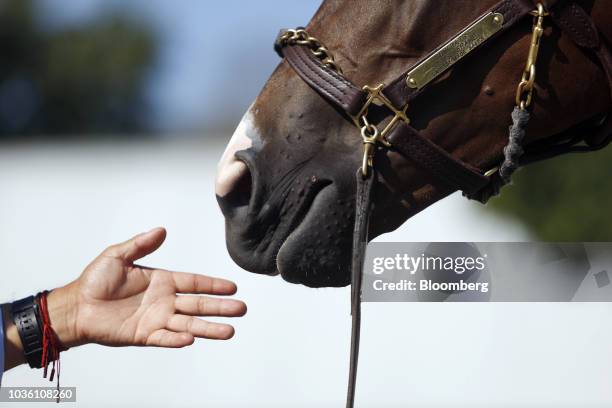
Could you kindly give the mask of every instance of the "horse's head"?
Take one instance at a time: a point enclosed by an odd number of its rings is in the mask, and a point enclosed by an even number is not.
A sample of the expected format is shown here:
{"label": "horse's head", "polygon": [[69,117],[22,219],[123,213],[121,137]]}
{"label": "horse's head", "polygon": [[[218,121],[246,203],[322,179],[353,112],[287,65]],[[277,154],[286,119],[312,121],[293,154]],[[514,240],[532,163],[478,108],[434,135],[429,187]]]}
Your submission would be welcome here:
{"label": "horse's head", "polygon": [[[311,286],[341,286],[349,283],[349,264],[354,214],[355,174],[362,161],[363,149],[358,129],[303,81],[284,61],[278,67],[237,128],[219,164],[216,193],[226,221],[227,244],[232,258],[246,270],[267,274],[280,273],[286,280]],[[530,40],[530,23],[526,19],[475,52],[430,86],[407,110],[412,126],[453,156],[485,171],[499,163],[507,139],[516,86],[520,80]],[[354,83],[374,85],[394,79],[424,55],[459,31],[497,0],[481,1],[476,7],[452,0],[432,1],[410,1],[329,0],[324,2],[306,29],[332,51],[345,76]],[[603,111],[610,102],[604,73],[593,58],[582,51],[562,33],[548,26],[540,51],[537,86],[526,143],[548,138]],[[393,230],[411,216],[454,191],[444,182],[391,150],[380,150],[376,159],[379,180],[370,227],[371,237]],[[594,5],[590,11],[595,17],[598,11]],[[605,13],[603,4],[598,12]]]}

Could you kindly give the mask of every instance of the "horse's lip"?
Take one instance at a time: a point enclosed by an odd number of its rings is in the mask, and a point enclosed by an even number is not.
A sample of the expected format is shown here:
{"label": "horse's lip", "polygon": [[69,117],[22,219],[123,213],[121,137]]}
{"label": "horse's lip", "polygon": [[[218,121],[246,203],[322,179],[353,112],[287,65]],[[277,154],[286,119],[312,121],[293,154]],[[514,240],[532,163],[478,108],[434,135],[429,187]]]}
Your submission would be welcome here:
{"label": "horse's lip", "polygon": [[[331,184],[331,181],[322,180],[317,183],[310,186],[305,196],[306,197],[295,211],[290,216],[288,221],[289,225],[286,229],[286,233],[277,240],[273,240],[279,243],[278,249],[274,255],[277,256],[279,251],[292,234],[299,229],[303,222],[306,218],[312,208],[314,202],[317,197],[325,188]],[[277,269],[273,272],[269,274],[276,275],[280,273],[277,266]],[[276,230],[273,235],[276,233]]]}
{"label": "horse's lip", "polygon": [[[317,190],[308,201],[303,204],[299,209],[306,208],[298,219],[296,216],[292,221],[292,228],[290,228],[289,233],[285,236],[280,245],[276,254],[276,258],[278,259],[278,255],[283,249],[287,244],[291,237],[299,231],[302,225],[307,218],[310,212],[313,208],[316,200],[319,195],[328,187],[332,184],[331,180],[330,182],[325,182],[316,187],[313,186],[313,190]],[[281,273],[278,262],[277,260],[276,267],[276,275]],[[299,219],[299,221],[295,221]]]}
{"label": "horse's lip", "polygon": [[[288,227],[284,228],[279,235],[278,230],[274,230],[268,244],[274,246],[273,253],[266,256],[272,256],[276,260],[279,252],[285,243],[294,232],[298,230],[309,213],[317,196],[328,186],[332,183],[330,180],[317,180],[314,184],[310,185],[304,199],[294,212],[287,214]],[[257,249],[251,249],[245,248],[244,243],[249,241],[248,230],[252,228],[256,229],[258,224],[261,223],[260,213],[253,200],[252,196],[247,211],[240,211],[225,219],[245,232],[247,236],[243,236],[237,244],[241,251],[246,251],[257,252]],[[267,270],[253,270],[243,265],[235,259],[239,265],[248,270],[262,275],[275,276],[280,274],[276,261],[274,261],[274,267]],[[268,236],[264,235],[258,238],[258,245],[265,241]],[[249,165],[247,159],[244,164]],[[252,192],[252,195],[258,194],[256,192]],[[238,159],[242,160],[245,158],[241,157]],[[255,180],[252,185],[255,187]],[[263,252],[268,252],[265,248]]]}

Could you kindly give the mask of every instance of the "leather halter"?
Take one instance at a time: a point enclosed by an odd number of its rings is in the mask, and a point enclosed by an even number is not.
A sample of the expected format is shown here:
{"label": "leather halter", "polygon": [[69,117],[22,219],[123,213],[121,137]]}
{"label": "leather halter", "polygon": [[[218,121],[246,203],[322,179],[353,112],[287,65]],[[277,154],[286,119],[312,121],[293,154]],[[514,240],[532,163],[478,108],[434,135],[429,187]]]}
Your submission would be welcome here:
{"label": "leather halter", "polygon": [[[468,197],[485,201],[501,187],[498,175],[475,167],[454,157],[410,126],[405,114],[407,105],[427,89],[427,83],[423,86],[411,86],[409,75],[412,69],[440,50],[462,33],[464,30],[428,54],[407,71],[386,86],[359,88],[337,71],[334,63],[323,61],[305,44],[286,42],[286,31],[282,31],[275,44],[275,49],[305,82],[347,117],[360,126],[368,127],[369,123],[363,114],[370,107],[395,114],[391,124],[386,126],[383,137],[362,132],[365,148],[372,150],[375,142],[382,142],[384,147],[395,150],[412,163],[423,168],[449,186],[462,191]],[[351,303],[352,325],[350,370],[346,407],[351,408],[354,404],[360,332],[362,271],[368,232],[368,224],[376,178],[375,167],[371,166],[370,172],[357,170],[356,212],[353,238],[351,280]],[[554,23],[569,36],[576,45],[596,55],[599,60],[608,80],[612,101],[612,54],[604,41],[600,39],[597,27],[587,13],[573,0],[548,0],[545,5]],[[522,165],[568,152],[596,150],[606,146],[612,138],[612,115],[609,111],[606,118],[592,136],[561,134],[564,143],[538,146],[523,157]],[[482,46],[515,25],[519,21],[533,13],[534,5],[530,0],[502,0],[486,12],[466,29],[491,13],[501,16],[503,23],[500,28],[476,45],[469,53]],[[376,98],[381,106],[371,105],[372,100]],[[437,75],[451,68],[451,64]],[[587,146],[577,146],[584,141]]]}

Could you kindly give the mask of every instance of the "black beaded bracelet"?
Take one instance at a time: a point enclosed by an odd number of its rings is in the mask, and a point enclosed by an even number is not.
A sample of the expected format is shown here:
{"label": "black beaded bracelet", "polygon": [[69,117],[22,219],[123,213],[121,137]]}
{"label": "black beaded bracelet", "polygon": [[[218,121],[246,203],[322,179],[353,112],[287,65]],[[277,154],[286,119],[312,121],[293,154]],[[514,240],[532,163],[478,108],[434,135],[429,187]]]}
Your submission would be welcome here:
{"label": "black beaded bracelet", "polygon": [[43,341],[42,322],[38,305],[34,296],[30,296],[12,303],[10,312],[12,316],[13,321],[16,326],[23,346],[23,350],[25,358],[31,368],[42,368]]}

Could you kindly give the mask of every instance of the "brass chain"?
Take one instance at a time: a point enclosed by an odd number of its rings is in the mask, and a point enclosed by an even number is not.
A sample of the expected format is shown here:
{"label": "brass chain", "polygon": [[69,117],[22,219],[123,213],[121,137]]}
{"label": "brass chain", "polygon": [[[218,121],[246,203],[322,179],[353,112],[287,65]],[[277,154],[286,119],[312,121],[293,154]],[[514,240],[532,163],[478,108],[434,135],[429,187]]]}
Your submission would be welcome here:
{"label": "brass chain", "polygon": [[544,7],[541,3],[537,3],[537,9],[530,13],[534,16],[534,20],[530,46],[528,56],[521,80],[517,87],[515,101],[517,106],[525,110],[531,104],[536,75],[536,64],[539,50],[540,40],[543,34],[543,23],[544,17],[548,15]]}
{"label": "brass chain", "polygon": [[340,74],[343,73],[340,67],[336,63],[333,55],[325,45],[316,38],[311,36],[303,29],[289,29],[280,36],[279,40],[282,45],[295,45],[295,44],[307,46],[313,53],[327,67]]}

